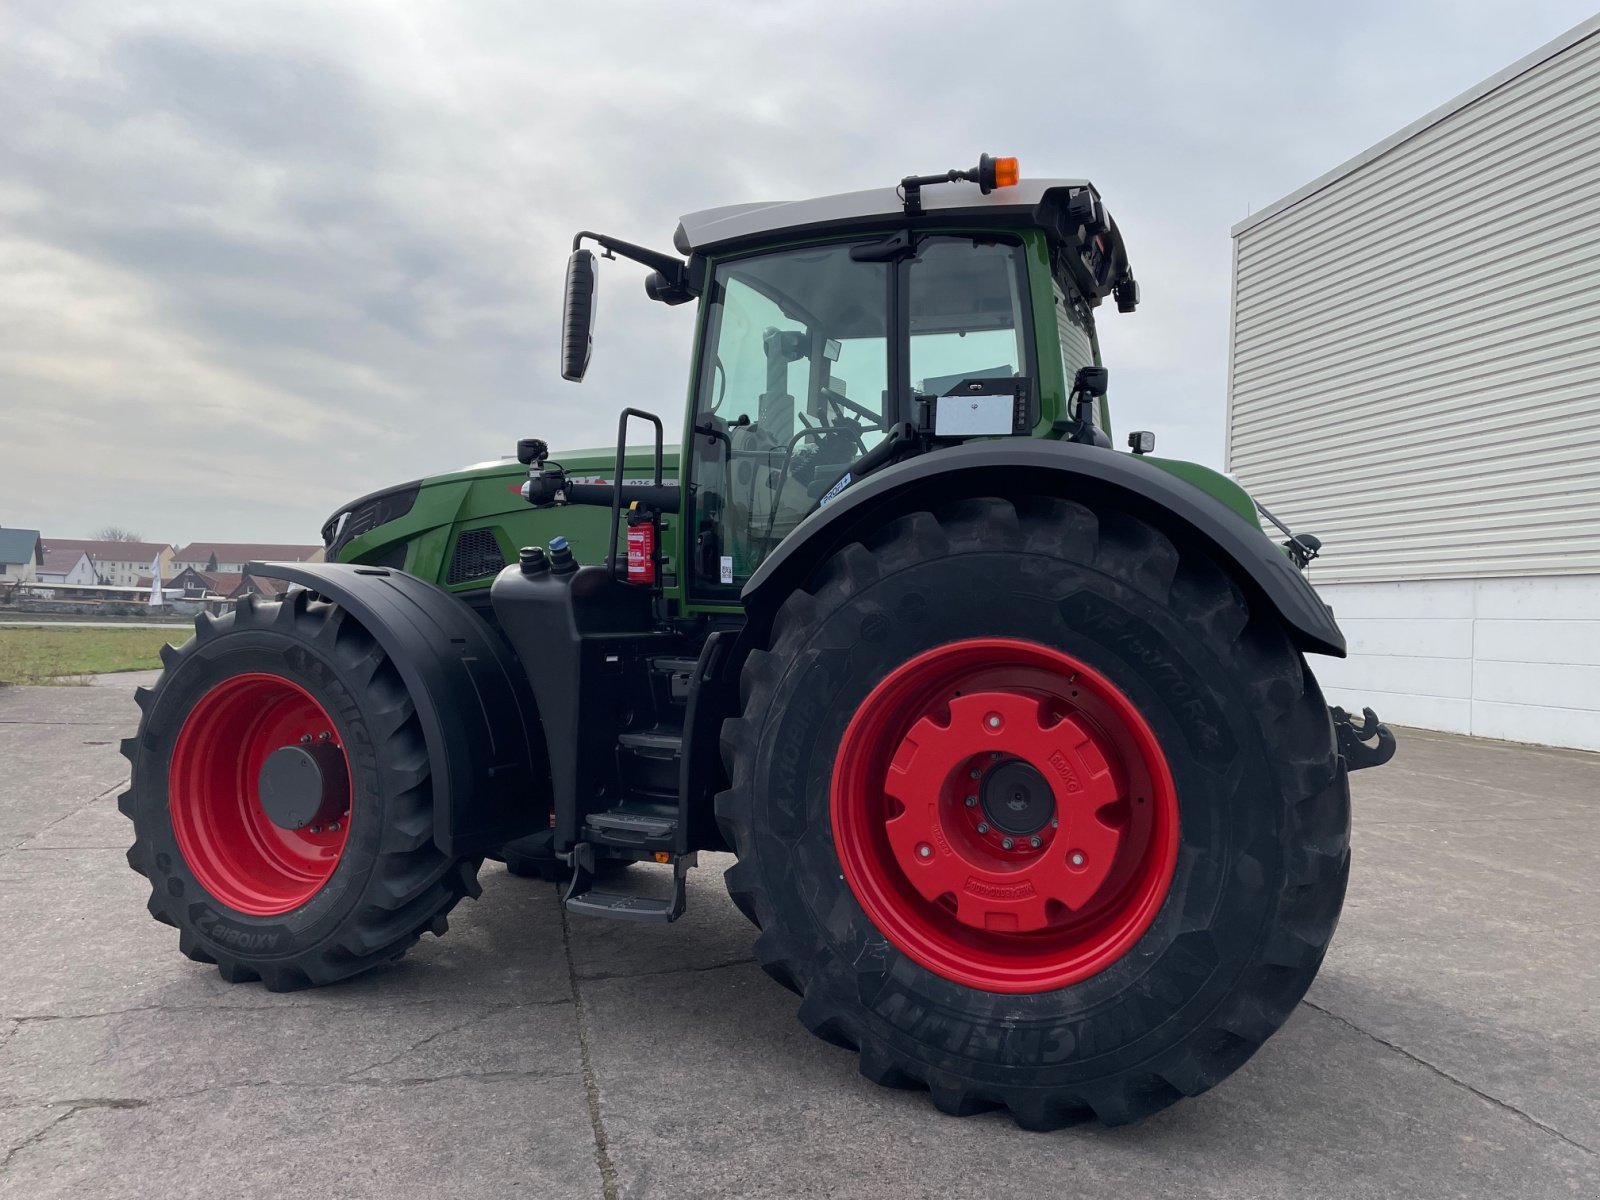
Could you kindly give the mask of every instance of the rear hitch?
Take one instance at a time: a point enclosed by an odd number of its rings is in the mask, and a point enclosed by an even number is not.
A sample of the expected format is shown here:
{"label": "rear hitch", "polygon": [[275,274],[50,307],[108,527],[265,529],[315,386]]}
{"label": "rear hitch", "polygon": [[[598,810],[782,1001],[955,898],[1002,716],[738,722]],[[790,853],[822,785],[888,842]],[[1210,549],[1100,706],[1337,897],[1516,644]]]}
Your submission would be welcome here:
{"label": "rear hitch", "polygon": [[1380,720],[1372,708],[1364,706],[1361,725],[1356,725],[1350,714],[1339,706],[1330,706],[1329,710],[1337,736],[1339,752],[1345,761],[1347,770],[1351,771],[1383,765],[1393,757],[1397,744],[1394,735]]}

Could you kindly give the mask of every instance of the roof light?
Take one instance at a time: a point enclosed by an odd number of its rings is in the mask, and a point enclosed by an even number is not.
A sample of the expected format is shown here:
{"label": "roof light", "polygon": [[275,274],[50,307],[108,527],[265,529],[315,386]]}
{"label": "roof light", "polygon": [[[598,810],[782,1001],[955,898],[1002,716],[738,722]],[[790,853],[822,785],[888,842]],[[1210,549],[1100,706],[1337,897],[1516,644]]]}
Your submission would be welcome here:
{"label": "roof light", "polygon": [[923,213],[921,190],[924,186],[959,181],[976,181],[982,194],[987,195],[997,187],[1016,186],[1020,177],[1018,159],[1014,157],[995,158],[987,154],[982,154],[977,168],[954,169],[938,175],[908,176],[901,180],[900,189],[907,216],[919,216]]}
{"label": "roof light", "polygon": [[1014,157],[994,158],[987,154],[981,155],[976,177],[982,193],[987,194],[997,187],[1016,186],[1020,177],[1018,159]]}

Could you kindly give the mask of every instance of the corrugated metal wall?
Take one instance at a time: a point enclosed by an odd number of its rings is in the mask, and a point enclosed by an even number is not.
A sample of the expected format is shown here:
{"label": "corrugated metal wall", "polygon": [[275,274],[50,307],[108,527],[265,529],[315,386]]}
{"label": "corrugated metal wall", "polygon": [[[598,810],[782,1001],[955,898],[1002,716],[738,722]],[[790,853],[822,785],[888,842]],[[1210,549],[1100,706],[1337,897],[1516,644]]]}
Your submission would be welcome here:
{"label": "corrugated metal wall", "polygon": [[1295,527],[1321,535],[1328,549],[1313,570],[1314,582],[1600,573],[1600,33],[1591,32],[1464,105],[1236,229],[1229,409],[1229,469],[1262,501]]}

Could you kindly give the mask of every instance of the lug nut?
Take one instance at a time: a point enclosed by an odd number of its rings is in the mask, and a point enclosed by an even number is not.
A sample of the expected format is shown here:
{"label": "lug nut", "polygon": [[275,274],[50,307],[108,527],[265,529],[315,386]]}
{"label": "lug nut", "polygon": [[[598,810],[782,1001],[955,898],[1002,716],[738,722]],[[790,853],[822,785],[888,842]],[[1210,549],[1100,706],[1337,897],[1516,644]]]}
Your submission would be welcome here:
{"label": "lug nut", "polygon": [[976,780],[981,777],[980,769],[974,768],[969,771],[969,778]]}
{"label": "lug nut", "polygon": [[1050,823],[1052,828],[1058,828],[1059,824],[1059,819],[1054,817],[1053,816]]}
{"label": "lug nut", "polygon": [[320,825],[313,824],[309,827],[309,831],[313,834],[319,834],[323,831]]}
{"label": "lug nut", "polygon": [[1085,855],[1080,851],[1075,851],[1070,856],[1070,864],[1076,867],[1080,867],[1084,865],[1085,861]]}
{"label": "lug nut", "polygon": [[331,741],[331,732],[327,731],[323,731],[318,736],[320,741]]}
{"label": "lug nut", "polygon": [[309,744],[312,740],[311,734],[302,734],[299,741],[303,744]]}
{"label": "lug nut", "polygon": [[999,730],[1002,726],[1002,717],[997,713],[990,713],[986,718],[986,723],[989,729],[994,730]]}
{"label": "lug nut", "polygon": [[977,831],[980,835],[985,834],[989,831],[988,823],[980,821],[977,826]]}
{"label": "lug nut", "polygon": [[334,821],[329,824],[328,828],[329,832],[338,832],[341,828],[339,821]]}
{"label": "lug nut", "polygon": [[1042,840],[1039,836],[1035,835],[1030,837],[1029,841],[1032,848],[1037,849],[1042,845]]}
{"label": "lug nut", "polygon": [[966,807],[971,808],[976,806],[978,802],[978,797],[975,795],[967,795],[964,802]]}
{"label": "lug nut", "polygon": [[917,848],[918,857],[925,859],[930,858],[932,854],[932,850],[930,846],[926,844],[920,844]]}
{"label": "lug nut", "polygon": [[1006,850],[1011,850],[1014,845],[1013,839],[1007,837],[1002,840],[1002,848]]}

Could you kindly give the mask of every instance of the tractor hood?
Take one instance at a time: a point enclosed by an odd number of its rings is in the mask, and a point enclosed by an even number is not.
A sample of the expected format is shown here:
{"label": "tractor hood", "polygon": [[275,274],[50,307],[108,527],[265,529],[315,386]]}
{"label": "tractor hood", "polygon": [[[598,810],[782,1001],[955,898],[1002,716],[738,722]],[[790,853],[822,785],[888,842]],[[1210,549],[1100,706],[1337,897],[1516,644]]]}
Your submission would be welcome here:
{"label": "tractor hood", "polygon": [[[321,531],[328,561],[354,562],[400,569],[446,586],[480,586],[501,560],[510,560],[519,545],[546,540],[544,528],[556,515],[581,536],[599,513],[577,513],[570,509],[542,514],[523,501],[520,491],[528,470],[513,458],[482,462],[458,470],[403,483],[366,494],[344,505],[328,518]],[[552,454],[551,461],[561,463],[576,482],[608,482],[615,465],[615,448],[583,448]],[[642,450],[628,453],[626,469],[642,478],[652,470],[653,454]],[[675,481],[678,464],[677,446],[664,448],[664,477]]]}

